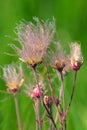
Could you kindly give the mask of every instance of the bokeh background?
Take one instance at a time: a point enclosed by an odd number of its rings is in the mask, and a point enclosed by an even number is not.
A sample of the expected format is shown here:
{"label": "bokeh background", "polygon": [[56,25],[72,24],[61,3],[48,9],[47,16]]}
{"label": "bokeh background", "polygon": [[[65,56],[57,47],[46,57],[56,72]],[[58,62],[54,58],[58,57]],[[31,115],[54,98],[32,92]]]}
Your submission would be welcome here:
{"label": "bokeh background", "polygon": [[[78,41],[81,45],[84,58],[84,64],[78,73],[76,89],[75,88],[75,93],[72,106],[71,107],[70,112],[67,118],[67,130],[87,130],[87,1],[85,0],[0,0],[0,65],[1,67],[14,61],[14,62],[18,61],[18,58],[10,55],[10,56],[4,53],[8,52],[12,54],[14,53],[12,49],[7,45],[16,41],[14,40],[16,36],[14,32],[14,30],[16,26],[20,21],[24,19],[28,21],[32,21],[33,16],[36,16],[41,19],[45,20],[49,18],[51,19],[54,17],[56,20],[56,24],[58,36],[58,40],[63,44],[67,51],[69,46],[70,42]],[[9,95],[0,93],[0,130],[18,130],[17,128],[17,124],[15,110],[14,101],[12,95]],[[26,96],[24,95],[19,95],[18,97],[20,114],[21,116],[21,120],[24,127],[24,130],[34,130],[35,128],[35,118],[32,101]],[[70,95],[71,85],[73,79],[73,75],[72,73],[66,78],[65,85],[66,83],[66,87],[67,101]],[[8,89],[7,88],[2,78],[2,73],[0,68],[1,77],[0,82],[0,89],[4,90]],[[47,130],[46,124],[43,130]],[[27,71],[26,65],[25,67],[25,71]]]}

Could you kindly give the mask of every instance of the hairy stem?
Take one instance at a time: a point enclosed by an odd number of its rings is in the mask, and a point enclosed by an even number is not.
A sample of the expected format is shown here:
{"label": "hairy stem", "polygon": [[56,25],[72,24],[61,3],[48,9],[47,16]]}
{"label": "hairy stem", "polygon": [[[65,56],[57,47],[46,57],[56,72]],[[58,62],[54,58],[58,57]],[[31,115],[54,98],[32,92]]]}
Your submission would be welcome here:
{"label": "hairy stem", "polygon": [[[35,109],[36,117],[36,130],[37,130],[38,127],[40,130],[42,130],[42,128],[40,118],[40,108],[39,107],[40,101],[41,100],[37,99],[35,101],[36,111]],[[38,84],[39,94],[40,92],[40,90],[38,80],[36,71],[36,67],[33,68],[34,72],[34,75],[37,86]],[[41,95],[42,94],[40,94],[40,95]]]}
{"label": "hairy stem", "polygon": [[36,99],[35,102],[35,108],[34,108],[36,116],[36,130],[38,130],[40,127],[40,130],[41,130],[40,120],[40,116],[38,115],[40,115],[39,110],[39,99]]}
{"label": "hairy stem", "polygon": [[72,89],[72,91],[69,103],[66,111],[66,116],[68,114],[70,107],[72,103],[73,95],[74,97],[74,92],[76,84],[77,71],[75,71],[74,74],[74,81]]}
{"label": "hairy stem", "polygon": [[55,122],[52,117],[51,121],[53,122],[55,129],[57,129],[56,124],[56,123],[58,119],[59,117],[60,119],[60,114],[58,110],[58,105],[54,96],[54,95],[51,82],[50,77],[48,70],[48,66],[46,65],[47,72],[47,76],[50,90],[53,102],[57,109],[57,113],[55,118]]}
{"label": "hairy stem", "polygon": [[54,120],[52,115],[52,111],[48,109],[48,108],[44,103],[43,101],[43,104],[48,114],[48,116],[50,120],[53,124],[55,129],[57,130],[57,127]]}
{"label": "hairy stem", "polygon": [[[64,78],[62,72],[60,72],[60,75],[61,75],[61,92],[60,92],[61,94],[60,94],[60,97],[59,97],[61,101],[61,98],[63,98],[63,113],[65,113],[66,112],[66,101],[65,101]],[[66,119],[65,120],[64,123],[62,123],[61,125],[64,125],[62,126],[64,128],[64,130],[66,130]],[[66,118],[66,117],[65,117]],[[64,127],[63,126],[64,126]],[[62,129],[62,128],[61,128]]]}
{"label": "hairy stem", "polygon": [[60,114],[57,107],[56,108],[56,113],[55,122],[56,124],[59,118],[60,120]]}
{"label": "hairy stem", "polygon": [[65,112],[66,107],[65,100],[65,96],[64,83],[64,78],[62,72],[60,72],[61,78],[61,95],[63,98],[63,112]]}
{"label": "hairy stem", "polygon": [[17,119],[18,125],[18,129],[21,130],[22,130],[21,126],[20,115],[19,115],[18,102],[16,96],[17,95],[14,95],[14,99],[16,111]]}
{"label": "hairy stem", "polygon": [[48,66],[46,65],[47,72],[47,76],[50,89],[51,95],[53,95],[53,91],[51,82],[50,77],[48,70]]}
{"label": "hairy stem", "polygon": [[[49,127],[50,125],[49,130],[52,130],[52,124],[53,124],[50,118],[49,119]],[[50,107],[51,108],[47,108],[50,114],[51,113],[52,115],[52,108]]]}
{"label": "hairy stem", "polygon": [[38,80],[36,72],[36,67],[34,67],[33,70],[36,83],[37,84],[38,84]]}
{"label": "hairy stem", "polygon": [[64,124],[60,123],[60,130],[63,130],[63,125]]}
{"label": "hairy stem", "polygon": [[52,96],[53,95],[53,91],[51,82],[50,77],[48,70],[48,66],[46,62],[46,58],[44,58],[44,62],[46,67],[47,74],[48,84],[49,82],[49,87],[51,95]]}
{"label": "hairy stem", "polygon": [[52,85],[50,77],[48,70],[48,66],[46,64],[47,74],[47,80],[48,78],[49,87],[52,98],[54,105],[57,106],[55,98],[52,87]]}

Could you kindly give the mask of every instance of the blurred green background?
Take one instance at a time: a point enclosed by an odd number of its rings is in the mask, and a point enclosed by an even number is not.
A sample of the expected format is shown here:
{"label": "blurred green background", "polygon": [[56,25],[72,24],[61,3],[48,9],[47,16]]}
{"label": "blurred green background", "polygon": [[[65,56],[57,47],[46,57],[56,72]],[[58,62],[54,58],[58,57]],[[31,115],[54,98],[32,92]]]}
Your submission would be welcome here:
{"label": "blurred green background", "polygon": [[[66,49],[68,48],[71,41],[77,41],[81,43],[82,50],[84,58],[84,64],[78,73],[77,82],[77,84],[74,97],[72,106],[71,107],[70,112],[67,118],[67,130],[87,130],[87,85],[87,76],[86,78],[87,72],[87,21],[87,0],[0,0],[0,65],[3,66],[12,62],[13,61],[18,61],[17,57],[5,55],[4,52],[6,52],[13,53],[12,49],[7,45],[10,43],[15,43],[14,40],[16,36],[14,32],[17,23],[18,23],[23,19],[27,20],[28,21],[32,21],[32,16],[36,16],[41,19],[45,20],[49,18],[52,19],[53,17],[56,19],[56,23],[58,35],[58,40],[63,44]],[[14,101],[12,96],[0,93],[0,130],[17,130],[17,124],[15,110]],[[35,130],[35,118],[32,101],[27,97],[23,95],[19,95],[18,97],[20,114],[21,116],[21,120],[24,127],[24,130]],[[71,73],[66,79],[66,91],[68,98],[70,95],[70,88],[73,78]],[[0,83],[0,87],[5,90],[7,89],[4,82],[1,76]],[[44,130],[47,130],[46,126],[44,126]]]}

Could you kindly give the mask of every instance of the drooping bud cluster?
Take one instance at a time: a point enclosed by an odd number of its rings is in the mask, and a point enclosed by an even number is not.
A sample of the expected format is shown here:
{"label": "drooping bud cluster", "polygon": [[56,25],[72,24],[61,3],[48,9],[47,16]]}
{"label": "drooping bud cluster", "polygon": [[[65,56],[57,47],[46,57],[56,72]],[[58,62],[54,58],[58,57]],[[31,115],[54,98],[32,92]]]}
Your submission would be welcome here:
{"label": "drooping bud cluster", "polygon": [[17,91],[22,85],[24,81],[23,74],[22,66],[20,65],[18,66],[14,64],[10,64],[10,65],[4,67],[3,70],[3,74],[4,80],[5,80],[8,87],[9,93],[10,91],[16,93],[14,92],[18,92]]}
{"label": "drooping bud cluster", "polygon": [[34,99],[39,98],[43,96],[45,91],[44,88],[44,87],[42,83],[37,84],[36,86],[32,87],[32,89],[33,90],[29,91],[28,95],[32,98]]}
{"label": "drooping bud cluster", "polygon": [[78,43],[74,43],[72,44],[71,45],[71,59],[70,57],[71,64],[71,68],[74,70],[79,70],[81,66],[83,63],[83,58],[80,45]]}
{"label": "drooping bud cluster", "polygon": [[72,43],[70,47],[71,51],[70,54],[71,52],[70,56],[66,56],[61,50],[60,48],[60,52],[57,52],[59,53],[55,55],[52,61],[52,67],[60,72],[64,72],[63,73],[65,76],[69,71],[71,69],[75,70],[79,70],[81,66],[83,63],[83,58],[80,45],[79,44],[75,42],[76,43]]}

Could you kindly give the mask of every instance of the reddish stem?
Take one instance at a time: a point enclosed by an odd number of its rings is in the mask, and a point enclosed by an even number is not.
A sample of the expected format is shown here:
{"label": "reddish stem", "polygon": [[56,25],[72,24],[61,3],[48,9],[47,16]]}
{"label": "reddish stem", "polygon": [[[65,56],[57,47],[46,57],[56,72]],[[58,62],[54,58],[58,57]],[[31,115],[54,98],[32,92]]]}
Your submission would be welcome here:
{"label": "reddish stem", "polygon": [[[40,109],[39,111],[40,108],[39,107],[40,99],[36,99],[35,101],[35,105],[36,109],[35,107],[36,119],[36,130],[38,130],[39,127],[41,129],[39,130],[43,130],[42,129],[40,118]],[[34,68],[33,66],[35,80],[37,85],[38,85],[39,93],[40,93],[40,90],[37,76],[36,69],[36,65]],[[40,95],[41,95],[42,94],[40,94]]]}
{"label": "reddish stem", "polygon": [[66,111],[66,116],[68,114],[70,107],[71,106],[74,94],[74,90],[75,90],[76,83],[77,71],[74,71],[74,81],[72,89],[72,91],[69,103]]}

